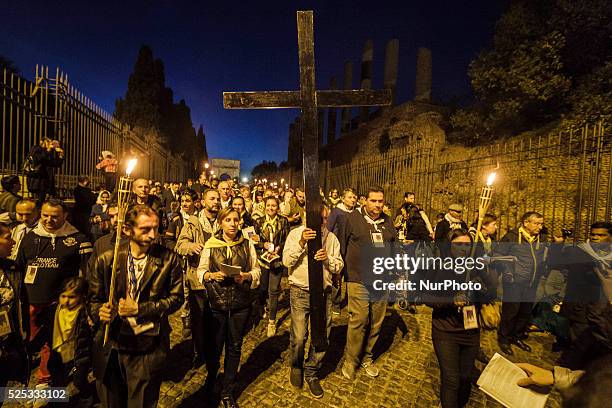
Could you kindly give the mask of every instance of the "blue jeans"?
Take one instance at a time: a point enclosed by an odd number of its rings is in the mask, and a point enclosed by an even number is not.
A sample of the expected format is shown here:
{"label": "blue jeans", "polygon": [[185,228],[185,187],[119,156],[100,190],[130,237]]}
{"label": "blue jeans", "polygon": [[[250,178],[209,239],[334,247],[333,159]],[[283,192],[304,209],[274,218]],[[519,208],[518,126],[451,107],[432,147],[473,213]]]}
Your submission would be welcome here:
{"label": "blue jeans", "polygon": [[478,353],[479,345],[463,345],[450,339],[432,339],[435,352],[439,363],[441,383],[440,390],[440,399],[442,408],[457,408],[465,406],[469,400],[471,388],[471,374],[475,359]]}
{"label": "blue jeans", "polygon": [[[307,379],[315,377],[322,364],[325,353],[325,351],[321,351],[315,350],[311,342],[307,361],[304,362],[305,345],[307,341],[309,333],[310,301],[310,295],[308,291],[299,288],[291,284],[290,291],[291,325],[290,336],[291,358],[291,368],[304,369],[304,377]],[[326,316],[326,336],[329,337],[332,323],[331,314],[331,308],[332,302],[331,295],[331,288],[327,288],[324,293],[325,308]]]}

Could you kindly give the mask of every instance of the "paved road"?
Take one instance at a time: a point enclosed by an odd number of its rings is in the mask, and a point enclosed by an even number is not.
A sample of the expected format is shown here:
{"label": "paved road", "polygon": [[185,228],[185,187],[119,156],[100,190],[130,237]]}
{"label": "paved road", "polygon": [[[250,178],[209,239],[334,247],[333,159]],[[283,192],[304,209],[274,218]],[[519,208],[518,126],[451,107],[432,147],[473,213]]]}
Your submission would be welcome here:
{"label": "paved road", "polygon": [[[377,349],[379,353],[385,351],[377,361],[380,368],[380,377],[372,379],[359,370],[355,382],[347,381],[340,373],[348,316],[345,308],[340,316],[335,317],[331,335],[331,346],[324,361],[322,381],[326,396],[318,400],[309,395],[306,384],[303,390],[295,390],[288,382],[289,340],[288,291],[285,291],[281,302],[281,324],[276,337],[267,340],[265,333],[265,322],[261,322],[249,332],[243,345],[242,361],[239,376],[239,405],[244,408],[291,407],[438,407],[439,373],[437,360],[431,342],[431,313],[429,307],[419,307],[416,314],[393,310],[385,319],[381,336]],[[190,369],[191,358],[189,354],[191,342],[181,340],[181,321],[176,313],[171,318],[172,329],[172,351],[160,399],[160,407],[215,407],[218,403],[218,397],[204,394],[200,389],[206,376],[206,368]],[[553,338],[546,334],[532,334],[528,342],[534,351],[529,353],[516,349],[512,361],[524,361],[550,368],[559,355],[550,351]],[[500,405],[478,390],[473,390],[468,407],[499,407]],[[494,332],[482,333],[481,345],[489,356],[498,351]],[[560,396],[554,392],[550,397],[547,407],[560,407]]]}

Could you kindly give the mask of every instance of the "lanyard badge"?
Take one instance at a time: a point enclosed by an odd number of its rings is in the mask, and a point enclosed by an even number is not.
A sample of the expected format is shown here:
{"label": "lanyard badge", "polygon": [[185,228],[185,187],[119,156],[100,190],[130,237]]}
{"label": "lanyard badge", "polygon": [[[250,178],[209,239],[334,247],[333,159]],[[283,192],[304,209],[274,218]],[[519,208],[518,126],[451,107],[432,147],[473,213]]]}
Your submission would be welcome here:
{"label": "lanyard badge", "polygon": [[373,232],[371,231],[370,233],[372,242],[375,247],[384,247],[384,243],[383,236],[382,232]]}
{"label": "lanyard badge", "polygon": [[477,318],[476,309],[474,305],[470,305],[462,308],[463,316],[464,330],[474,329],[478,329],[478,323]]}

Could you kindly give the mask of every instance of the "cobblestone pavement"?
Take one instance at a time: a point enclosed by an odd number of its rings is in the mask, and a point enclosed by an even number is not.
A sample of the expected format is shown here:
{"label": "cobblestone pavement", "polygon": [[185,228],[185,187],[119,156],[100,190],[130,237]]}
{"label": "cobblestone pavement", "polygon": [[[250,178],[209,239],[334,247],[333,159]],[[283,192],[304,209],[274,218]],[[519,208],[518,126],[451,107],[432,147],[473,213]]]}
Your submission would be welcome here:
{"label": "cobblestone pavement", "polygon": [[[438,364],[431,342],[431,310],[425,306],[419,307],[416,314],[392,309],[385,319],[379,343],[376,348],[380,357],[377,361],[380,371],[380,377],[370,378],[361,370],[357,372],[356,380],[352,382],[345,379],[340,372],[348,318],[347,310],[343,309],[342,314],[334,317],[329,350],[325,358],[321,378],[325,394],[322,399],[316,399],[309,394],[306,384],[302,390],[293,389],[288,380],[289,342],[289,330],[288,289],[281,296],[279,316],[281,322],[277,335],[269,340],[266,336],[266,322],[261,322],[248,333],[243,344],[241,365],[239,375],[238,402],[241,407],[351,407],[438,407],[439,371]],[[177,313],[171,317],[172,333],[172,350],[161,391],[160,407],[216,407],[219,401],[214,395],[205,395],[201,388],[206,377],[206,367],[191,369],[191,341],[181,341],[181,319]],[[516,348],[512,361],[523,361],[550,368],[559,355],[551,352],[552,335],[537,333],[531,335],[527,342],[532,346],[534,352],[528,353]],[[474,387],[468,407],[497,407],[502,406]],[[494,332],[482,332],[481,347],[491,357],[498,349]],[[560,398],[557,393],[552,393],[546,407],[560,407]],[[479,369],[484,368],[477,362]]]}

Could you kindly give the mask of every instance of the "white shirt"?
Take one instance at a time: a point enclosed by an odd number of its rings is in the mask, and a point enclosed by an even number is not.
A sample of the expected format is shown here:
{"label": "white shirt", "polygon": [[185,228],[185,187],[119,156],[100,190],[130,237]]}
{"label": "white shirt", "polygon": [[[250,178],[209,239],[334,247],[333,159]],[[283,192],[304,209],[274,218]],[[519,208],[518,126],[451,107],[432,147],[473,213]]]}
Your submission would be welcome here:
{"label": "white shirt", "polygon": [[[289,279],[289,283],[298,287],[304,290],[309,290],[307,245],[301,248],[300,241],[302,233],[306,227],[302,225],[290,231],[285,243],[282,256],[282,262],[288,269]],[[336,236],[333,233],[329,232],[323,241],[323,244],[327,252],[328,260],[323,263],[323,268],[324,288],[331,286],[332,282],[331,275],[340,273],[344,265],[340,252],[340,244]],[[320,232],[316,235],[320,236]]]}

